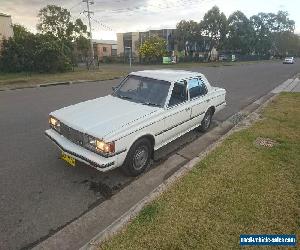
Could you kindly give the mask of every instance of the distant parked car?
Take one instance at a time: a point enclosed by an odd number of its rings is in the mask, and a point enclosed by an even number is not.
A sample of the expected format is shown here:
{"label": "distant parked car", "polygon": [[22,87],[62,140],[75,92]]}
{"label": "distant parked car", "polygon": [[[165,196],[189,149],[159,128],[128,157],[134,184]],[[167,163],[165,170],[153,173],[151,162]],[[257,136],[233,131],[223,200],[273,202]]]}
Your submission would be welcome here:
{"label": "distant parked car", "polygon": [[226,55],[223,54],[219,55],[219,56],[218,60],[221,61],[228,61],[229,59],[230,58]]}
{"label": "distant parked car", "polygon": [[294,64],[295,62],[295,61],[294,57],[286,57],[283,62],[283,64]]}
{"label": "distant parked car", "polygon": [[177,70],[148,70],[130,73],[110,95],[63,108],[50,113],[49,120],[50,128],[44,132],[62,151],[62,158],[74,167],[77,160],[104,172],[122,166],[131,176],[137,176],[147,168],[154,151],[158,149],[193,129],[198,128],[204,132],[210,127],[212,116],[226,106],[225,95],[225,89],[211,86],[205,76],[201,73]]}

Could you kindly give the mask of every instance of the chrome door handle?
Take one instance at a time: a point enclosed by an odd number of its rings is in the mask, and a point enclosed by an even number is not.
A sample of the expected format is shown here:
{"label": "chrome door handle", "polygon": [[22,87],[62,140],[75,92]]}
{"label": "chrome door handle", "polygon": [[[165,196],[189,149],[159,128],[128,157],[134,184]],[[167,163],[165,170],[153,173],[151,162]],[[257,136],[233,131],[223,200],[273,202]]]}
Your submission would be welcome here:
{"label": "chrome door handle", "polygon": [[191,110],[190,106],[189,108],[184,109],[187,111]]}
{"label": "chrome door handle", "polygon": [[207,99],[206,102],[208,102],[212,99]]}

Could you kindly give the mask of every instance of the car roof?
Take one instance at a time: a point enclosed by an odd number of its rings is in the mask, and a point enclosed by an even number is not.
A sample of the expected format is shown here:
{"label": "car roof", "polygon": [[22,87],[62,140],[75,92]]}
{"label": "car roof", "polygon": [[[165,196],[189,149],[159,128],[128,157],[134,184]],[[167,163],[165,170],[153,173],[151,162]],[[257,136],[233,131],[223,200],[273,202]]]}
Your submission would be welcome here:
{"label": "car roof", "polygon": [[130,75],[132,75],[144,77],[151,78],[159,80],[167,81],[172,82],[190,78],[195,77],[202,77],[203,75],[202,73],[182,70],[145,70],[143,71],[139,71],[130,73]]}

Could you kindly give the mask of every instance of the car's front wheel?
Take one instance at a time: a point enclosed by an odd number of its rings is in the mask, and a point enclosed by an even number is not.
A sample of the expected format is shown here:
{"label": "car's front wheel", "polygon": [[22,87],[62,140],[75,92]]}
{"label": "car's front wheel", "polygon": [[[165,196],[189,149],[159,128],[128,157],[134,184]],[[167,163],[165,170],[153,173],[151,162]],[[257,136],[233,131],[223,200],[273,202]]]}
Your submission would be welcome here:
{"label": "car's front wheel", "polygon": [[150,162],[152,153],[152,147],[150,141],[145,138],[141,138],[134,143],[130,149],[123,165],[123,169],[127,175],[133,176],[137,176],[143,172],[148,166]]}

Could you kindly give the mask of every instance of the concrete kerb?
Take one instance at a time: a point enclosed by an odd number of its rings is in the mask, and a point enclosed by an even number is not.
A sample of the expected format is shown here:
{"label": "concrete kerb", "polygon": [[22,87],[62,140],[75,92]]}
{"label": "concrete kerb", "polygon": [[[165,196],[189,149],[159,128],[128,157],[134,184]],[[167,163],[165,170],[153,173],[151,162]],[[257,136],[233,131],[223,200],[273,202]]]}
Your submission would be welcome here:
{"label": "concrete kerb", "polygon": [[68,85],[77,84],[86,83],[97,82],[113,80],[121,78],[119,77],[114,77],[112,78],[111,78],[103,80],[80,80],[72,81],[58,82],[54,82],[50,83],[42,84],[37,85],[37,87],[48,87],[62,85]]}
{"label": "concrete kerb", "polygon": [[211,152],[217,147],[229,136],[233,133],[237,131],[247,127],[260,118],[258,114],[262,108],[263,108],[278,95],[269,93],[258,100],[249,105],[238,113],[243,117],[244,117],[241,121],[235,122],[234,116],[238,115],[236,114],[231,117],[212,130],[211,133],[219,131],[219,126],[230,128],[227,132],[216,141],[210,145],[196,157],[191,160],[173,174],[161,184],[156,188],[148,195],[144,197],[141,201],[134,205],[133,207],[96,236],[92,238],[92,240],[79,249],[81,250],[94,250],[98,249],[100,244],[104,241],[110,238],[117,233],[123,228],[132,220],[133,220],[144,207],[151,202],[169,188],[173,183],[177,181],[184,176],[193,169],[196,164],[202,160]]}
{"label": "concrete kerb", "polygon": [[286,80],[286,81],[271,91],[271,93],[278,94],[276,93],[285,92],[291,92],[299,83],[299,79],[297,75],[295,76],[291,79]]}

